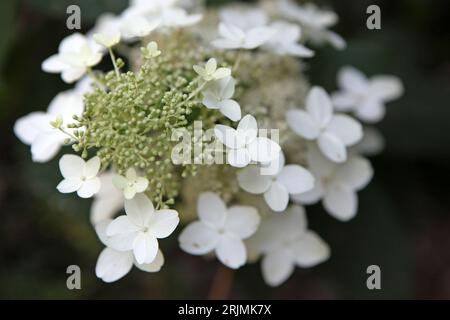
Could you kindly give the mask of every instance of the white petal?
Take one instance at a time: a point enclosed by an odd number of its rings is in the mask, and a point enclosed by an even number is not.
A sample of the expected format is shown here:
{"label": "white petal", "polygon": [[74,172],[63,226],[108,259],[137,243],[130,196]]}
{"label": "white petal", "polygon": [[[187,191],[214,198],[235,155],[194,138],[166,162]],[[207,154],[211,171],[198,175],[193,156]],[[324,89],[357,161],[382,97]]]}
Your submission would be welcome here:
{"label": "white petal", "polygon": [[91,178],[96,177],[100,169],[101,163],[100,158],[97,156],[96,156],[87,161],[86,164],[84,172],[84,176],[87,178]]}
{"label": "white petal", "polygon": [[237,175],[238,182],[240,187],[244,190],[250,193],[256,194],[260,194],[266,192],[269,188],[271,184],[272,177],[268,175],[262,175],[261,172],[262,169],[256,166],[249,166],[239,171]]}
{"label": "white petal", "polygon": [[73,177],[80,177],[83,175],[85,166],[85,161],[80,157],[76,155],[67,154],[62,156],[59,162],[59,166],[61,173],[64,178]]}
{"label": "white petal", "polygon": [[159,272],[161,268],[164,264],[164,257],[161,251],[162,250],[158,250],[157,254],[155,258],[152,263],[146,264],[137,264],[139,263],[135,262],[136,267],[141,270],[147,272]]}
{"label": "white petal", "polygon": [[403,85],[401,81],[398,77],[386,75],[379,75],[371,78],[370,85],[371,94],[372,94],[384,100],[385,101],[389,101],[394,100],[402,96],[404,90]]}
{"label": "white petal", "polygon": [[318,147],[317,145],[309,144],[307,151],[307,161],[308,169],[313,173],[316,178],[316,180],[320,180],[320,178],[326,178],[331,176],[335,171],[338,164],[332,161],[326,157]]}
{"label": "white petal", "polygon": [[228,77],[231,75],[231,69],[227,68],[218,68],[213,74],[213,79],[218,80],[223,78]]}
{"label": "white petal", "polygon": [[258,162],[267,163],[277,159],[279,156],[280,151],[281,153],[281,148],[278,143],[272,140],[265,137],[258,137],[249,144],[247,148],[251,158],[251,160]]}
{"label": "white petal", "polygon": [[178,212],[174,210],[167,209],[163,209],[156,212],[151,223],[151,228],[148,230],[155,236],[160,239],[168,237],[175,229],[179,222]]}
{"label": "white petal", "polygon": [[33,142],[31,146],[31,150],[32,156],[33,161],[41,163],[46,162],[54,158],[59,151],[64,142],[64,138],[57,132],[44,132],[39,134]]}
{"label": "white petal", "polygon": [[324,206],[328,213],[337,219],[343,221],[348,221],[356,215],[357,211],[357,203],[358,201],[356,193],[349,187],[345,185],[339,184],[334,184],[327,187],[324,197],[323,202]]}
{"label": "white petal", "polygon": [[99,191],[101,187],[101,183],[99,178],[97,177],[96,177],[91,179],[84,181],[80,189],[78,189],[77,193],[79,197],[84,198],[90,198],[94,195]]}
{"label": "white petal", "polygon": [[289,247],[292,253],[297,264],[301,267],[305,268],[309,268],[314,266],[325,261],[329,258],[330,254],[330,250],[328,245],[314,232],[309,231],[304,235],[297,241]]}
{"label": "white petal", "polygon": [[32,143],[41,132],[41,128],[45,127],[50,125],[51,120],[47,114],[43,112],[33,112],[18,119],[15,123],[14,128],[14,132],[17,137],[24,143],[30,146]]}
{"label": "white petal", "polygon": [[142,177],[137,177],[139,178],[136,178],[135,188],[137,193],[139,193],[143,192],[148,188],[149,182],[146,178]]}
{"label": "white petal", "polygon": [[275,183],[274,181],[269,189],[269,190],[264,193],[264,197],[266,202],[273,211],[279,212],[283,211],[287,208],[289,200],[289,194],[287,189],[281,184],[275,181]]}
{"label": "white petal", "polygon": [[251,115],[245,115],[240,121],[237,127],[237,130],[238,134],[244,136],[245,145],[246,144],[250,143],[257,137],[258,131],[258,127],[256,119]]}
{"label": "white petal", "polygon": [[82,78],[83,76],[86,72],[86,68],[84,67],[72,67],[65,69],[61,74],[61,78],[67,83],[72,83]]}
{"label": "white petal", "polygon": [[210,192],[205,192],[200,194],[197,205],[198,209],[198,215],[200,220],[207,225],[213,228],[221,228],[225,223],[227,213],[227,209],[224,202],[222,200],[217,194]]}
{"label": "white petal", "polygon": [[205,69],[208,74],[211,74],[216,71],[217,67],[217,63],[216,59],[212,58],[211,58],[206,62],[205,67]]}
{"label": "white petal", "polygon": [[130,200],[133,199],[136,194],[136,190],[134,186],[132,186],[126,185],[123,191],[124,196],[126,200]]}
{"label": "white petal", "polygon": [[291,195],[291,199],[296,203],[298,203],[308,205],[317,203],[323,196],[324,195],[324,191],[320,179],[316,179],[314,185],[313,189],[303,193]]}
{"label": "white petal", "polygon": [[124,215],[122,215],[113,220],[108,226],[106,230],[106,233],[108,237],[108,246],[120,251],[132,250],[134,241],[140,229],[139,227],[132,223],[128,217]]}
{"label": "white petal", "polygon": [[205,92],[203,93],[204,97],[202,101],[203,105],[210,109],[219,109],[218,103],[220,102],[217,97],[212,94],[208,92]]}
{"label": "white petal", "polygon": [[356,190],[362,189],[369,183],[373,176],[373,168],[368,160],[359,156],[352,155],[345,163],[340,166],[334,176],[335,180],[347,185]]}
{"label": "white petal", "polygon": [[69,177],[60,182],[57,187],[58,191],[62,193],[71,193],[76,191],[81,187],[83,182],[80,178],[76,177]]}
{"label": "white petal", "polygon": [[378,122],[384,118],[386,110],[384,105],[377,99],[367,99],[364,103],[360,105],[356,108],[355,113],[356,117],[363,121],[367,123],[374,123]]}
{"label": "white petal", "polygon": [[110,248],[105,248],[101,253],[98,258],[95,270],[96,276],[104,281],[108,283],[113,282],[118,280],[127,274],[131,269],[133,265],[133,256],[131,252],[121,252],[114,250]]}
{"label": "white petal", "polygon": [[236,130],[230,127],[223,125],[219,125],[221,124],[215,126],[214,130],[215,136],[218,140],[229,148],[234,149],[241,147],[245,142],[243,139],[239,139],[239,137]]}
{"label": "white petal", "polygon": [[294,263],[289,255],[286,251],[281,249],[281,250],[274,251],[266,255],[263,259],[261,264],[263,277],[265,282],[269,285],[273,287],[281,285],[284,282],[291,276],[295,268]]}
{"label": "white petal", "polygon": [[106,246],[108,246],[109,237],[107,236],[106,231],[106,230],[108,226],[112,221],[111,219],[106,219],[98,223],[94,226],[96,233],[101,242]]}
{"label": "white petal", "polygon": [[128,185],[128,181],[125,177],[115,174],[112,178],[112,182],[116,188],[123,190]]}
{"label": "white petal", "polygon": [[158,241],[154,236],[149,233],[139,232],[134,241],[133,246],[133,251],[135,259],[138,264],[145,264],[152,263],[156,256],[158,251]]}
{"label": "white petal", "polygon": [[123,198],[120,196],[114,196],[110,197],[98,197],[94,198],[91,208],[90,213],[90,220],[93,225],[95,225],[99,222],[106,219],[111,218],[123,208]]}
{"label": "white petal", "polygon": [[306,139],[311,140],[315,139],[319,136],[320,129],[318,125],[312,118],[308,113],[302,110],[289,110],[286,115],[286,120],[290,128],[297,134]]}
{"label": "white petal", "polygon": [[351,92],[345,91],[341,91],[343,92],[336,92],[332,94],[332,101],[334,106],[336,110],[341,111],[349,111],[356,107],[358,103],[358,95],[355,94]]}
{"label": "white petal", "polygon": [[297,194],[306,192],[310,190],[314,187],[314,177],[309,171],[302,167],[298,165],[286,165],[282,170],[278,176],[277,181],[283,185],[287,190],[291,194]]}
{"label": "white petal", "polygon": [[216,246],[219,240],[218,233],[200,221],[195,221],[188,225],[181,233],[179,237],[179,242],[181,249],[190,254],[195,255],[203,255],[208,253],[212,251]]}
{"label": "white petal", "polygon": [[226,222],[224,227],[227,233],[227,234],[231,234],[240,239],[245,239],[249,237],[255,233],[258,228],[260,221],[260,217],[256,209],[252,207],[246,206],[234,206],[228,209],[228,214]]}
{"label": "white petal", "polygon": [[346,148],[344,144],[336,135],[326,132],[321,134],[318,140],[318,145],[322,153],[329,159],[335,162],[340,163],[345,162],[347,158],[347,153]]}
{"label": "white petal", "polygon": [[361,93],[365,91],[368,85],[368,81],[366,76],[361,72],[355,68],[350,66],[343,66],[338,73],[338,83],[341,88],[347,91],[352,92]]}
{"label": "white petal", "polygon": [[334,115],[329,125],[326,130],[326,131],[331,133],[338,137],[344,144],[346,146],[350,146],[355,144],[361,140],[363,136],[362,125],[357,121],[349,116],[345,115]]}
{"label": "white petal", "polygon": [[44,61],[43,62],[41,66],[42,70],[49,73],[59,73],[63,71],[63,70],[67,68],[67,64],[66,64],[60,59],[59,55],[56,54],[51,56]]}
{"label": "white petal", "polygon": [[314,122],[318,124],[320,128],[326,127],[331,120],[333,113],[333,109],[330,97],[322,87],[314,86],[310,91],[307,96],[306,105],[307,110]]}
{"label": "white petal", "polygon": [[225,265],[233,269],[237,269],[245,264],[247,256],[246,252],[246,248],[242,240],[226,236],[223,236],[220,240],[217,246],[216,251],[217,258]]}
{"label": "white petal", "polygon": [[135,225],[142,227],[147,227],[149,222],[155,214],[153,205],[151,201],[143,194],[137,194],[134,198],[130,200],[126,200],[124,204],[126,214]]}
{"label": "white petal", "polygon": [[230,99],[228,100],[224,100],[218,103],[218,106],[222,114],[226,116],[228,118],[233,121],[237,121],[241,119],[241,108],[239,104],[235,101]]}
{"label": "white petal", "polygon": [[245,167],[250,163],[251,159],[251,158],[250,154],[246,148],[241,148],[239,149],[229,149],[227,152],[227,160],[228,164],[234,167],[241,168]]}

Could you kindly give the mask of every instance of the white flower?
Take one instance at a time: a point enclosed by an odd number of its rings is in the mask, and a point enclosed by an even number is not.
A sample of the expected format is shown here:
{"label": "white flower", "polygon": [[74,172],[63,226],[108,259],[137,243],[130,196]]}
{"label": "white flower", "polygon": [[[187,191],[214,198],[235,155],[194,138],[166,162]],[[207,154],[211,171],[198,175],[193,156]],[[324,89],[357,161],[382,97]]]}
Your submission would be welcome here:
{"label": "white flower", "polygon": [[[119,42],[121,37],[120,32],[120,26],[122,22],[122,18],[114,15],[110,13],[104,13],[99,16],[96,21],[94,28],[89,31],[85,36],[89,39],[93,39],[95,44],[95,35],[100,34],[112,39],[116,40],[118,35],[119,39],[116,41]],[[98,44],[98,50],[104,52],[108,46],[102,44]],[[105,43],[112,42],[116,42],[114,41],[105,41]],[[111,46],[115,45],[116,43],[112,45]]]}
{"label": "white flower", "polygon": [[325,261],[329,258],[330,254],[329,246],[314,232],[308,230],[306,215],[302,206],[292,205],[282,215],[271,215],[263,220],[259,229],[246,243],[249,247],[249,250],[253,250],[259,255],[264,255],[261,265],[263,277],[266,283],[271,286],[278,286],[288,279],[294,271],[295,267],[309,268]]}
{"label": "white flower", "polygon": [[358,70],[352,67],[346,66],[341,69],[338,74],[338,81],[341,91],[337,92],[332,95],[333,102],[337,110],[344,111],[352,111],[356,117],[366,122],[371,123],[380,121],[385,116],[385,103],[399,98],[403,93],[403,86],[401,80],[395,76],[383,75],[375,76],[369,79],[362,73]]}
{"label": "white flower", "polygon": [[356,216],[358,203],[357,192],[365,187],[370,181],[373,175],[373,170],[369,161],[362,157],[352,154],[346,162],[342,164],[335,164],[324,157],[316,148],[312,147],[308,151],[308,167],[315,177],[316,182],[314,187],[311,191],[301,194],[292,196],[292,200],[304,204],[312,204],[318,202],[321,198],[327,212],[334,217],[342,221],[346,221]]}
{"label": "white flower", "polygon": [[193,25],[199,22],[202,18],[202,14],[189,14],[183,9],[174,7],[172,8],[163,9],[160,15],[161,21],[161,26],[168,28],[174,28],[185,27]]}
{"label": "white flower", "polygon": [[68,193],[77,192],[78,196],[82,198],[90,198],[100,190],[101,184],[99,178],[97,177],[101,164],[100,158],[96,156],[97,157],[92,158],[86,162],[80,157],[76,155],[64,155],[59,162],[59,167],[64,180],[59,183],[57,187],[58,191],[62,193]]}
{"label": "white flower", "polygon": [[133,198],[137,193],[141,193],[145,191],[149,185],[149,181],[144,177],[139,177],[136,172],[134,168],[129,168],[126,173],[126,177],[119,175],[114,175],[113,179],[113,183],[118,189],[122,190],[124,195],[125,199],[129,200]]}
{"label": "white flower", "polygon": [[269,27],[276,31],[274,35],[263,45],[263,48],[269,51],[279,55],[290,55],[298,57],[311,57],[315,54],[313,51],[298,43],[301,37],[301,30],[299,26],[294,24],[289,23],[282,21],[278,21],[271,24]]}
{"label": "white flower", "polygon": [[338,49],[344,49],[346,46],[345,40],[337,34],[327,29],[328,28],[334,26],[338,20],[338,16],[332,11],[320,9],[314,3],[307,3],[301,6],[296,4],[289,0],[282,0],[280,3],[280,11],[284,16],[297,22],[303,27],[308,38],[317,43],[320,44],[324,42],[328,42]]}
{"label": "white flower", "polygon": [[257,210],[251,207],[245,206],[234,206],[227,209],[224,202],[216,194],[209,192],[200,194],[198,201],[198,215],[200,220],[194,221],[183,230],[179,238],[180,247],[188,253],[195,255],[203,255],[213,251],[221,262],[230,268],[237,269],[246,263],[247,257],[246,249],[242,240],[248,238],[257,230],[260,220]]}
{"label": "white flower", "polygon": [[219,109],[221,113],[231,120],[233,121],[237,121],[241,119],[241,110],[240,106],[236,101],[231,99],[233,97],[235,90],[235,85],[236,81],[230,76],[214,81],[210,83],[207,88],[203,92],[203,103],[207,108],[212,109]]}
{"label": "white flower", "polygon": [[353,145],[362,139],[362,128],[361,124],[349,116],[340,114],[333,114],[333,108],[328,94],[320,87],[313,87],[308,94],[306,102],[306,111],[302,110],[289,110],[286,117],[288,124],[294,132],[308,140],[316,140],[321,151],[331,160],[337,162],[344,162],[347,158],[347,152],[346,147]]}
{"label": "white flower", "polygon": [[287,208],[290,194],[298,194],[306,192],[314,188],[314,177],[308,170],[298,165],[285,165],[284,155],[280,151],[280,155],[276,162],[277,168],[274,173],[269,175],[264,173],[263,169],[256,166],[252,166],[245,168],[238,172],[238,182],[240,187],[249,193],[258,194],[264,194],[264,198],[266,202],[273,211],[279,212],[283,211]]}
{"label": "white flower", "polygon": [[110,237],[107,236],[106,229],[111,222],[110,218],[106,220],[102,221],[95,225],[95,229],[98,236],[102,243],[106,246],[100,254],[97,261],[95,272],[97,277],[108,283],[116,281],[126,275],[132,268],[133,264],[142,271],[151,272],[158,272],[164,264],[164,258],[162,252],[159,250],[154,260],[148,264],[139,264],[134,258],[132,251],[119,251],[110,247]]}
{"label": "white flower", "polygon": [[125,209],[126,215],[119,216],[111,222],[107,228],[106,233],[110,238],[109,245],[112,248],[119,251],[126,251],[133,250],[134,257],[139,264],[145,264],[153,262],[158,252],[158,239],[166,238],[174,231],[179,222],[178,213],[174,210],[166,209],[155,211],[152,203],[144,194],[138,194],[131,200],[125,200]]}
{"label": "white flower", "polygon": [[367,156],[374,156],[379,154],[383,151],[385,144],[384,137],[378,129],[374,127],[363,127],[363,137],[361,141],[357,144],[351,148],[351,151],[355,153],[360,154]]}
{"label": "white flower", "polygon": [[63,80],[68,83],[71,83],[81,78],[86,73],[87,69],[99,63],[103,55],[89,42],[87,38],[79,33],[75,33],[62,40],[57,54],[53,55],[45,60],[42,64],[42,69],[47,72],[54,73],[60,73]]}
{"label": "white flower", "polygon": [[122,209],[124,204],[124,196],[122,191],[117,189],[113,184],[112,179],[115,174],[112,172],[107,172],[100,175],[99,178],[101,183],[101,187],[98,193],[95,194],[91,207],[90,214],[90,219],[91,223],[95,226],[100,222],[104,220],[110,219]]}
{"label": "white flower", "polygon": [[281,149],[277,143],[266,137],[258,137],[258,129],[256,119],[250,115],[245,115],[240,121],[236,129],[223,125],[216,125],[214,130],[216,138],[228,148],[227,153],[227,161],[231,166],[238,167],[245,167],[252,161],[263,163],[271,162],[277,158]]}
{"label": "white flower", "polygon": [[204,81],[209,82],[207,81],[218,80],[227,77],[231,75],[231,70],[228,68],[217,68],[217,63],[216,59],[212,58],[211,58],[206,62],[205,67],[203,67],[198,65],[194,65],[193,68],[196,73],[202,77]]}
{"label": "white flower", "polygon": [[219,33],[221,38],[213,41],[212,43],[215,47],[223,49],[254,49],[264,44],[274,35],[275,31],[270,28],[265,26],[252,28],[248,30],[244,30],[234,25],[223,23],[219,23]]}
{"label": "white flower", "polygon": [[161,21],[159,20],[150,20],[143,16],[139,15],[129,15],[123,17],[120,28],[121,33],[126,40],[132,40],[138,38],[146,37],[160,25]]}
{"label": "white flower", "polygon": [[160,55],[161,53],[161,52],[158,48],[158,46],[156,42],[154,41],[152,41],[148,43],[146,47],[141,49],[145,58],[150,59],[150,58],[154,58]]}
{"label": "white flower", "polygon": [[52,159],[60,150],[68,136],[52,126],[50,123],[58,118],[62,121],[62,128],[69,133],[73,133],[73,129],[65,127],[70,123],[74,123],[73,115],[81,116],[84,108],[82,95],[75,90],[69,90],[58,94],[50,103],[47,112],[33,112],[17,120],[14,126],[14,131],[17,137],[24,143],[31,146],[32,158],[34,162],[46,162]]}
{"label": "white flower", "polygon": [[265,12],[261,9],[243,5],[234,5],[221,9],[219,12],[220,20],[224,23],[228,25],[232,25],[237,27],[242,30],[247,31],[254,28],[259,27],[268,26],[269,18]]}
{"label": "white flower", "polygon": [[120,32],[114,32],[112,33],[95,33],[93,36],[94,39],[98,44],[103,46],[107,48],[110,48],[114,46],[120,42],[120,38],[121,38]]}

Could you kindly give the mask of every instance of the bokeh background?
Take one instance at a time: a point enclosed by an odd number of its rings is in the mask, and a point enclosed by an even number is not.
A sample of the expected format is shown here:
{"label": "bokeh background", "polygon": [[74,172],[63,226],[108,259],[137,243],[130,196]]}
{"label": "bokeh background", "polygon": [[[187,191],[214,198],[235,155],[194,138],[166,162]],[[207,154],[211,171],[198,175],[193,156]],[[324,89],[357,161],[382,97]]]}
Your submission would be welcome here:
{"label": "bokeh background", "polygon": [[[386,73],[398,75],[404,81],[406,93],[402,99],[389,104],[386,118],[379,126],[387,140],[383,154],[372,158],[376,176],[369,187],[360,193],[360,208],[357,217],[349,223],[341,223],[327,215],[319,204],[308,209],[310,224],[331,246],[332,258],[315,269],[299,270],[283,285],[274,289],[264,285],[258,264],[247,266],[236,272],[230,294],[230,298],[321,299],[369,299],[450,298],[450,2],[445,0],[396,0],[392,1],[332,0],[315,2],[331,7],[340,15],[340,22],[335,29],[348,40],[348,49],[340,53],[330,47],[321,48],[308,66],[307,74],[311,81],[333,91],[336,87],[336,73],[340,66],[350,64],[369,74]],[[89,29],[97,15],[106,11],[117,12],[125,7],[126,0],[23,0],[6,0],[0,3],[0,298],[73,299],[133,298],[146,299],[200,299],[208,296],[218,263],[187,255],[178,249],[175,236],[162,243],[167,262],[159,274],[146,274],[135,269],[125,278],[113,284],[104,284],[93,275],[96,259],[102,247],[89,223],[88,216],[90,201],[58,194],[55,188],[60,179],[56,160],[42,165],[31,163],[29,148],[14,138],[12,127],[17,118],[35,110],[44,110],[57,92],[68,88],[56,75],[46,74],[40,70],[41,61],[56,51],[60,40],[70,32],[65,27],[66,9],[69,4],[77,4],[81,7],[83,32]],[[365,27],[366,9],[369,4],[379,4],[382,12],[382,29],[371,31]],[[72,264],[80,265],[82,272],[82,290],[69,291],[66,287],[66,267]],[[366,267],[372,264],[380,265],[382,271],[381,290],[366,289]],[[212,1],[212,5],[225,1]]]}

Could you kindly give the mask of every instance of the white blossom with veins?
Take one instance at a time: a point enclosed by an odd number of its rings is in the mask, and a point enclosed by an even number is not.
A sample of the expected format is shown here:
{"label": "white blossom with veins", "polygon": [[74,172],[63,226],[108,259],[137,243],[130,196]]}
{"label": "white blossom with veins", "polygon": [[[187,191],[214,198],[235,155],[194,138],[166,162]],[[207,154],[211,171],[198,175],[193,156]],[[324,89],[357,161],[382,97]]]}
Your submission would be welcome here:
{"label": "white blossom with veins", "polygon": [[301,28],[297,25],[293,24],[283,21],[275,21],[269,27],[276,31],[272,37],[261,47],[266,50],[274,53],[278,55],[290,55],[298,57],[311,57],[314,55],[314,51],[298,43],[301,37]]}
{"label": "white blossom with veins", "polygon": [[102,54],[100,51],[98,46],[94,45],[83,35],[79,33],[75,33],[68,36],[62,40],[59,46],[58,53],[46,59],[42,64],[42,69],[47,72],[52,73],[60,73],[63,80],[68,83],[71,83],[83,77],[89,68],[98,64],[102,58]]}
{"label": "white blossom with veins", "polygon": [[111,238],[106,234],[106,230],[112,220],[110,219],[106,219],[96,224],[95,228],[97,235],[102,243],[107,247],[102,250],[99,256],[96,264],[95,271],[97,277],[108,283],[116,281],[125,276],[131,269],[134,264],[139,269],[146,272],[158,272],[164,264],[164,258],[161,250],[158,250],[156,257],[151,263],[145,264],[139,264],[135,259],[132,251],[119,251],[110,247]]}
{"label": "white blossom with veins", "polygon": [[113,179],[113,183],[118,189],[122,190],[124,195],[125,199],[129,200],[133,198],[137,193],[142,193],[148,188],[149,182],[147,178],[138,176],[134,168],[129,168],[126,173],[126,177],[119,175],[114,175]]}
{"label": "white blossom with veins", "polygon": [[308,162],[308,167],[315,177],[316,182],[314,187],[311,191],[291,197],[293,201],[303,204],[313,204],[322,199],[323,206],[328,213],[337,219],[343,221],[347,221],[353,218],[357,214],[358,201],[357,192],[365,187],[370,181],[373,175],[373,170],[369,161],[362,157],[354,154],[350,154],[349,159],[344,164],[337,164],[328,160],[312,145],[308,150],[307,154]]}
{"label": "white blossom with veins", "polygon": [[200,76],[201,76],[204,81],[208,82],[214,80],[218,80],[223,78],[228,77],[231,75],[231,69],[222,67],[221,68],[217,68],[217,63],[216,59],[212,58],[210,58],[206,63],[204,67],[203,66],[195,65],[193,67],[194,71]]}
{"label": "white blossom with veins", "polygon": [[225,204],[218,195],[210,192],[200,194],[198,201],[198,212],[199,220],[193,222],[186,227],[179,236],[179,243],[181,248],[188,253],[195,255],[204,255],[214,251],[218,259],[225,265],[233,269],[237,269],[246,263],[247,259],[247,253],[243,240],[248,238],[257,231],[260,219],[256,208],[245,206],[234,206],[227,209]]}
{"label": "white blossom with veins", "polygon": [[202,102],[207,108],[212,109],[217,109],[224,115],[228,118],[233,121],[237,121],[241,119],[241,107],[235,100],[231,99],[233,97],[235,90],[235,85],[236,81],[230,76],[223,78],[209,83],[207,87],[202,92],[204,97]]}
{"label": "white blossom with veins", "polygon": [[101,184],[100,180],[97,176],[101,166],[101,162],[98,156],[94,157],[87,161],[87,162],[77,155],[66,154],[68,155],[63,155],[59,162],[59,167],[64,180],[59,183],[57,187],[58,191],[62,193],[68,193],[77,192],[78,196],[82,198],[90,198],[100,190]]}
{"label": "white blossom with veins", "polygon": [[289,202],[289,195],[296,194],[300,194],[311,190],[314,186],[314,176],[307,170],[299,165],[285,165],[285,158],[281,151],[280,155],[276,162],[277,168],[273,174],[264,174],[264,169],[257,166],[250,166],[239,171],[237,175],[239,186],[246,191],[253,194],[264,194],[264,198],[269,207],[274,211],[279,212],[286,210]]}
{"label": "white blossom with veins", "polygon": [[333,107],[330,98],[323,88],[319,87],[313,87],[307,95],[306,104],[306,110],[291,110],[287,112],[286,120],[291,129],[296,133],[307,140],[316,141],[322,153],[334,162],[345,162],[347,158],[347,152],[346,148],[355,144],[362,139],[362,127],[360,123],[349,116],[341,114],[333,114]]}
{"label": "white blossom with veins", "polygon": [[109,245],[112,248],[119,251],[127,251],[132,250],[136,261],[140,264],[147,264],[153,262],[158,252],[158,239],[162,239],[168,237],[175,229],[179,222],[178,213],[174,210],[167,209],[155,210],[151,201],[143,194],[138,194],[131,200],[125,200],[125,209],[126,215],[119,216],[110,223],[107,228],[106,233],[110,238]]}
{"label": "white blossom with veins", "polygon": [[90,218],[91,224],[95,226],[99,223],[104,220],[110,219],[122,209],[124,204],[124,196],[123,192],[115,187],[112,180],[115,175],[113,172],[109,171],[108,172],[102,173],[99,177],[101,183],[101,187],[98,193],[95,194],[93,200],[91,207],[90,214]]}
{"label": "white blossom with veins", "polygon": [[250,238],[246,242],[248,249],[253,255],[258,256],[263,255],[261,266],[263,278],[266,283],[271,286],[279,286],[289,278],[294,271],[296,266],[303,268],[310,268],[327,260],[330,255],[330,251],[329,246],[314,232],[307,229],[307,219],[303,207],[296,205],[292,205],[282,215],[271,215],[262,220],[261,225],[257,232]]}
{"label": "white blossom with veins", "polygon": [[338,82],[340,90],[332,95],[333,103],[338,111],[348,111],[353,112],[356,117],[365,122],[370,123],[381,121],[385,114],[385,103],[399,98],[403,93],[403,86],[401,81],[398,77],[387,75],[379,75],[368,78],[360,71],[350,66],[346,66],[341,68],[338,74]]}
{"label": "white blossom with veins", "polygon": [[281,150],[280,146],[274,141],[266,137],[258,137],[258,128],[256,120],[252,115],[245,115],[240,121],[236,129],[220,124],[216,125],[214,130],[216,138],[228,148],[227,153],[227,163],[235,167],[245,167],[252,161],[263,163],[269,163],[277,158]]}

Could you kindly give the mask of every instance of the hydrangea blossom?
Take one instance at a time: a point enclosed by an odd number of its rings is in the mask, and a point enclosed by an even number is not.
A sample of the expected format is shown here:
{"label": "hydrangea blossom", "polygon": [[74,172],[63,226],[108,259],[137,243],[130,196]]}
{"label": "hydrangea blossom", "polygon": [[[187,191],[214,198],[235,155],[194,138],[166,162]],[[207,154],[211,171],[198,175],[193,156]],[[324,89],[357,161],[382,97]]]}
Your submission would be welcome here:
{"label": "hydrangea blossom", "polygon": [[275,31],[268,27],[258,27],[252,28],[248,30],[243,30],[236,26],[223,23],[219,23],[219,32],[220,38],[213,41],[212,43],[215,47],[223,49],[254,49],[260,46],[265,43],[274,35]]}
{"label": "hydrangea blossom", "polygon": [[198,65],[194,65],[193,67],[196,73],[201,76],[203,80],[207,82],[210,81],[215,80],[219,80],[223,78],[228,77],[231,75],[231,70],[228,68],[217,68],[217,63],[216,59],[212,58],[211,58],[206,62],[205,67],[203,67]]}
{"label": "hydrangea blossom", "polygon": [[94,195],[93,200],[91,207],[90,214],[90,221],[94,226],[101,222],[105,220],[112,219],[119,211],[123,209],[124,203],[124,197],[123,192],[115,187],[112,180],[115,175],[112,171],[108,171],[110,172],[105,172],[99,175],[101,186],[100,190]]}
{"label": "hydrangea blossom", "polygon": [[329,214],[342,221],[347,221],[353,218],[357,212],[358,203],[357,192],[365,187],[370,181],[373,175],[373,170],[369,161],[362,157],[357,155],[351,154],[346,162],[342,164],[337,164],[327,159],[316,148],[312,147],[308,150],[307,156],[308,158],[308,165],[315,178],[316,183],[312,190],[302,194],[292,196],[293,201],[305,204],[313,204],[322,199],[324,207]]}
{"label": "hydrangea blossom", "polygon": [[287,122],[293,131],[302,137],[308,140],[316,141],[322,153],[334,162],[345,162],[347,158],[347,152],[346,147],[351,146],[355,144],[362,139],[362,128],[361,124],[349,116],[341,114],[333,114],[333,107],[330,98],[323,88],[319,87],[313,87],[308,94],[306,102],[306,110],[292,110],[287,113]]}
{"label": "hydrangea blossom", "polygon": [[255,166],[249,166],[241,170],[237,175],[239,186],[249,193],[258,194],[264,194],[264,198],[266,202],[273,211],[280,212],[285,210],[288,206],[290,194],[300,194],[311,190],[314,186],[314,178],[311,173],[300,165],[285,165],[285,157],[281,151],[276,163],[277,168],[273,174],[266,173],[262,168]]}
{"label": "hydrangea blossom", "polygon": [[231,99],[233,97],[235,90],[235,80],[230,76],[211,82],[208,86],[203,92],[203,103],[207,108],[212,109],[217,109],[224,115],[228,118],[233,121],[237,121],[241,119],[241,109],[239,105],[235,100]]}
{"label": "hydrangea blossom", "polygon": [[198,201],[198,212],[199,220],[193,222],[186,227],[180,235],[179,239],[180,247],[188,253],[195,255],[204,255],[210,252],[214,251],[218,259],[225,265],[232,269],[236,269],[244,265],[247,259],[246,248],[243,241],[255,233],[261,220],[255,208],[246,206],[234,206],[227,209],[225,204],[219,196],[210,192],[200,194]]}
{"label": "hydrangea blossom", "polygon": [[113,183],[118,189],[122,190],[124,195],[125,199],[129,200],[133,198],[137,193],[142,193],[147,189],[149,182],[145,177],[141,177],[137,175],[135,168],[129,168],[126,173],[126,176],[116,175],[113,178]]}
{"label": "hydrangea blossom", "polygon": [[252,115],[245,115],[240,121],[236,129],[220,124],[216,125],[214,130],[216,138],[228,148],[227,153],[227,161],[231,166],[238,167],[245,167],[252,161],[263,163],[271,162],[277,158],[281,149],[279,145],[274,141],[266,137],[258,137],[258,128],[256,120]]}
{"label": "hydrangea blossom", "polygon": [[399,98],[403,93],[403,85],[398,77],[386,75],[381,75],[375,76],[369,79],[360,71],[350,66],[345,66],[338,72],[338,83],[341,90],[332,95],[333,103],[338,111],[350,111],[354,113],[356,117],[365,122],[370,123],[374,123],[379,121],[385,116],[385,103]]}
{"label": "hydrangea blossom", "polygon": [[58,53],[46,59],[42,64],[42,69],[47,72],[54,73],[60,73],[63,80],[68,83],[71,83],[83,77],[87,70],[100,62],[102,55],[97,47],[90,43],[86,37],[79,33],[74,33],[62,40],[58,50]]}

